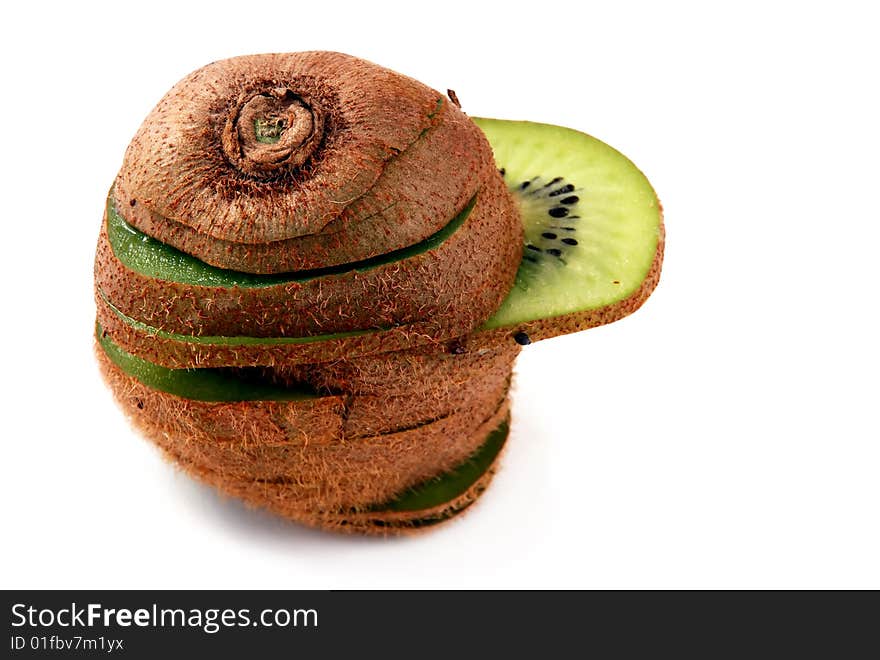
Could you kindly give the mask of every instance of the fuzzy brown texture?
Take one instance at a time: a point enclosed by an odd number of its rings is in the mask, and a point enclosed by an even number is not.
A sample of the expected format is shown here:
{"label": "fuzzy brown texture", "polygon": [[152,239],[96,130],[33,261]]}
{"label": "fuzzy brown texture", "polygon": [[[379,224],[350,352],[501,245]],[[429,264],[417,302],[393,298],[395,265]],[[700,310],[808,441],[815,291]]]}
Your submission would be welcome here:
{"label": "fuzzy brown texture", "polygon": [[246,243],[214,238],[208,240],[197,228],[162,216],[141,203],[126,190],[124,177],[118,177],[115,190],[119,213],[131,224],[147,234],[215,266],[253,273],[279,273],[321,268],[365,259],[414,244],[437,232],[471,199],[494,166],[491,149],[482,132],[452,104],[444,103],[436,122],[413,145],[387,163],[382,174],[369,191],[346,207],[318,233],[265,243]]}
{"label": "fuzzy brown texture", "polygon": [[477,374],[510,373],[521,346],[515,343],[463,352],[454,352],[455,347],[448,344],[431,345],[410,350],[376,354],[319,364],[281,366],[265,370],[267,379],[281,384],[306,383],[320,391],[335,392],[340,391],[381,396],[398,396],[407,394],[417,387],[429,387],[438,391],[456,390]]}
{"label": "fuzzy brown texture", "polygon": [[[498,468],[503,452],[468,490],[457,497],[439,506],[417,511],[396,512],[392,511],[346,510],[304,510],[290,506],[289,495],[291,488],[288,484],[225,479],[216,473],[192,464],[180,464],[185,471],[199,480],[217,489],[220,493],[243,500],[249,506],[261,509],[308,526],[334,532],[378,536],[395,536],[416,534],[455,519],[471,506],[488,487]],[[177,461],[176,457],[169,455],[171,459]]]}
{"label": "fuzzy brown texture", "polygon": [[455,411],[433,421],[379,435],[355,437],[345,434],[344,403],[342,397],[330,396],[307,401],[214,403],[188,400],[148,388],[113,365],[97,347],[103,375],[121,406],[140,430],[183,465],[209,471],[220,481],[239,481],[256,485],[266,483],[284,486],[290,510],[312,511],[362,509],[383,501],[427,479],[449,471],[477,450],[497,423],[485,428],[502,411],[506,417],[509,377],[498,382],[477,378],[463,387],[469,395]]}
{"label": "fuzzy brown texture", "polygon": [[[449,519],[472,504],[486,488],[497,468],[498,460],[465,493],[442,505],[425,510],[408,512],[372,511],[373,506],[388,501],[409,488],[452,469],[465,460],[479,448],[491,432],[509,417],[509,405],[506,399],[488,418],[471,431],[472,436],[461,443],[471,448],[458,459],[448,462],[443,470],[427,471],[425,476],[414,479],[396,479],[393,488],[382,488],[385,495],[369,500],[362,491],[359,504],[335,503],[321,493],[312,498],[303,498],[304,484],[292,479],[259,480],[235,478],[175,453],[174,449],[164,448],[165,454],[186,472],[224,494],[238,498],[250,505],[310,526],[340,532],[385,535],[414,532]],[[414,430],[385,437],[384,442],[410,442],[417,439],[419,433]],[[154,429],[143,429],[147,435],[155,434]],[[357,477],[358,483],[365,478],[362,474]],[[435,429],[424,429],[433,435]],[[154,440],[161,444],[161,439],[154,436]]]}
{"label": "fuzzy brown texture", "polygon": [[417,511],[347,511],[334,514],[326,512],[312,518],[305,518],[300,522],[341,532],[387,536],[417,533],[454,519],[471,506],[488,487],[498,468],[503,451],[476,482],[463,493],[442,505]]}
{"label": "fuzzy brown texture", "polygon": [[[340,53],[306,52],[244,56],[215,62],[192,73],[175,85],[148,115],[126,151],[121,176],[126,191],[149,210],[192,227],[205,236],[233,242],[264,243],[320,232],[350,204],[369,190],[380,177],[387,162],[410,147],[433,122],[442,95],[423,84],[369,62]],[[305,162],[299,163],[297,144],[287,153],[292,159],[264,172],[246,152],[254,145],[240,135],[242,110],[259,97],[289,97],[307,108],[322,126],[321,133],[305,140],[310,151]],[[267,120],[274,121],[287,111],[279,106]],[[242,159],[253,164],[242,169]]]}
{"label": "fuzzy brown texture", "polygon": [[[412,381],[409,388],[393,393],[356,394],[343,390],[300,401],[261,401],[215,402],[192,400],[152,389],[124,372],[109,360],[105,352],[97,344],[95,350],[104,379],[125,411],[140,423],[158,424],[170,434],[204,442],[224,443],[224,447],[247,450],[253,446],[313,446],[384,434],[419,426],[456,413],[483,408],[489,403],[499,400],[507,389],[511,375],[512,364],[500,364],[485,370],[478,365],[459,365],[454,378]],[[389,371],[389,380],[394,381],[394,373]]]}
{"label": "fuzzy brown texture", "polygon": [[[97,291],[95,297],[98,322],[111,339],[124,350],[156,364],[171,368],[232,367],[268,367],[336,361],[376,353],[404,350],[414,346],[438,344],[453,330],[433,320],[377,331],[305,343],[277,343],[229,345],[193,342],[160,336],[154,332],[141,329],[126,322],[108,305]],[[467,328],[461,328],[461,332],[467,332]]]}
{"label": "fuzzy brown texture", "polygon": [[98,243],[95,267],[95,284],[111,304],[127,315],[162,331],[195,336],[297,337],[410,324],[427,320],[469,330],[486,320],[497,309],[512,286],[522,251],[522,227],[516,205],[498,173],[491,169],[477,195],[476,204],[458,230],[433,250],[363,271],[352,271],[262,287],[208,287],[161,280],[129,269],[114,255],[104,224]]}
{"label": "fuzzy brown texture", "polygon": [[122,408],[138,426],[151,425],[159,432],[193,443],[228,443],[247,447],[306,446],[339,442],[343,437],[343,427],[346,414],[346,396],[330,395],[297,401],[210,402],[190,400],[150,388],[124,372],[109,359],[103,349],[96,343],[95,352],[104,379]]}

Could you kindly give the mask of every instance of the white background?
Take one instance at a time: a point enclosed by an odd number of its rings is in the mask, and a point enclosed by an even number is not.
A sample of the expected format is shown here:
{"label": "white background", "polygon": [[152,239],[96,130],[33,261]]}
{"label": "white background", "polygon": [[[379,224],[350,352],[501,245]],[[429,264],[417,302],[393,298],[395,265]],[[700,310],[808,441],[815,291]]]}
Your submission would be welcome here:
{"label": "white background", "polygon": [[[2,58],[3,304],[2,587],[311,588],[710,588],[880,588],[877,271],[880,248],[877,34],[868,3],[673,3],[489,3],[269,2],[249,3],[5,4],[0,22]],[[529,346],[518,361],[513,430],[502,470],[480,503],[459,521],[416,538],[386,540],[339,537],[300,528],[219,498],[179,473],[132,431],[101,382],[91,353],[92,261],[105,194],[133,133],[152,106],[177,79],[205,63],[236,54],[307,49],[344,50],[398,70],[444,91],[452,87],[470,114],[560,123],[591,133],[625,152],[651,179],[666,209],[668,244],[662,280],[652,299],[635,315],[606,327]]]}

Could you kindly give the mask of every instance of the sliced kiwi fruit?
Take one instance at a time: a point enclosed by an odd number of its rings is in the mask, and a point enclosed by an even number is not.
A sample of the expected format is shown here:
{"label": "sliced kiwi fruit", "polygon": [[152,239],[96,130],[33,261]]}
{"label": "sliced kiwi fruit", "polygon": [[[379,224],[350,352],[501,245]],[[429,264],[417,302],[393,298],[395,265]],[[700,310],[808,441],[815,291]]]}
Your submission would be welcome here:
{"label": "sliced kiwi fruit", "polygon": [[[517,258],[522,250],[516,213],[500,177],[490,172],[478,193],[444,228],[421,243],[355,264],[280,276],[261,276],[218,269],[148,237],[124,223],[112,198],[108,204],[105,231],[101,233],[96,260],[96,285],[109,302],[126,315],[144,321],[162,331],[195,336],[222,336],[234,333],[254,337],[305,336],[408,324],[428,320],[440,326],[449,325],[446,334],[467,331],[486,319],[500,303],[513,280]],[[509,236],[513,240],[497,241],[497,235]],[[497,245],[497,249],[484,249],[485,244]]]}
{"label": "sliced kiwi fruit", "polygon": [[551,336],[614,320],[633,311],[645,300],[658,281],[664,238],[661,206],[648,180],[626,157],[599,140],[578,131],[545,124],[487,119],[475,119],[492,144],[497,161],[511,190],[515,193],[523,217],[526,245],[514,286],[497,312],[482,327],[486,330],[507,329],[514,334],[528,330],[532,340]]}
{"label": "sliced kiwi fruit", "polygon": [[453,92],[448,98],[406,77],[343,54],[314,52],[241,57],[214,63],[184,78],[157,105],[133,139],[109,198],[96,258],[97,352],[104,378],[136,425],[183,468],[226,493],[301,522],[346,531],[389,533],[429,527],[467,508],[486,487],[507,433],[512,365],[522,344],[616,320],[641,306],[658,281],[665,239],[660,205],[649,183],[633,164],[609,146],[577,131],[540,124],[465,117]]}
{"label": "sliced kiwi fruit", "polygon": [[[470,350],[504,341],[525,343],[611,322],[633,312],[647,299],[659,279],[664,241],[662,210],[654,192],[644,175],[622,154],[594,138],[566,128],[528,122],[476,119],[491,143],[505,180],[520,208],[526,243],[514,284],[498,310],[480,328],[462,337],[462,344]],[[195,352],[204,364],[222,364],[233,358],[236,364],[271,364],[294,361],[311,362],[335,361],[346,357],[401,349],[393,328],[385,328],[387,341],[379,336],[351,338],[315,335],[308,338],[310,342],[328,340],[326,356],[317,346],[310,350],[293,350],[246,337],[202,337],[194,340],[165,333],[150,323],[143,323],[127,335],[158,337],[164,344],[163,355],[154,356],[161,362],[182,366]],[[412,328],[407,333],[417,344],[423,328]],[[181,341],[198,343],[198,348],[174,345]],[[537,167],[545,167],[548,174],[536,174]],[[235,355],[230,355],[229,346],[236,346]],[[138,351],[137,342],[131,341],[132,350]]]}

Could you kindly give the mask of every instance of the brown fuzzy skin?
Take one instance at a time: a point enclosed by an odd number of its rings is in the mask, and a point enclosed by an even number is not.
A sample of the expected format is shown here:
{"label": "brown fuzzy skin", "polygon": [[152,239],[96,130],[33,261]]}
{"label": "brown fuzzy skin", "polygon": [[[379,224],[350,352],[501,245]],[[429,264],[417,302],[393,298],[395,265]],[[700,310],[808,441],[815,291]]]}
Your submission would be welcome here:
{"label": "brown fuzzy skin", "polygon": [[459,352],[459,346],[446,344],[426,346],[410,350],[376,354],[319,364],[283,366],[265,370],[266,379],[280,384],[307,383],[319,391],[335,392],[340,391],[390,397],[404,395],[416,388],[429,386],[440,391],[456,390],[477,374],[510,373],[521,348],[517,343],[493,348]]}
{"label": "brown fuzzy skin", "polygon": [[[139,423],[161,425],[169,434],[203,442],[218,442],[230,447],[248,448],[254,446],[268,447],[315,446],[389,433],[426,424],[451,415],[484,407],[486,398],[491,402],[499,400],[510,384],[512,361],[484,370],[480,364],[458,364],[454,378],[412,381],[407,389],[384,394],[379,387],[372,394],[354,393],[343,389],[325,393],[318,397],[299,401],[259,401],[215,402],[191,400],[152,389],[124,372],[109,360],[105,352],[96,344],[95,351],[102,374],[122,408]],[[389,372],[390,382],[394,380],[394,372]]]}
{"label": "brown fuzzy skin", "polygon": [[444,327],[435,320],[319,341],[302,343],[275,343],[230,345],[199,343],[160,336],[154,332],[134,327],[124,320],[96,292],[97,319],[103,329],[114,342],[126,351],[156,364],[170,368],[235,367],[268,367],[336,361],[366,355],[407,349],[413,346],[441,344],[449,334],[461,334],[469,331],[466,327],[453,330],[459,326]]}
{"label": "brown fuzzy skin", "polygon": [[322,268],[366,259],[417,243],[440,230],[475,194],[494,166],[491,149],[483,133],[455,106],[445,102],[434,124],[411,146],[386,164],[382,174],[369,191],[346,207],[318,233],[265,243],[245,243],[206,237],[194,227],[162,216],[141,203],[126,190],[123,176],[118,177],[115,190],[120,215],[129,223],[149,235],[215,266],[251,273],[281,273]]}
{"label": "brown fuzzy skin", "polygon": [[405,412],[391,413],[388,408],[393,402],[385,399],[386,417],[409,423],[396,430],[374,436],[358,436],[370,427],[363,420],[380,417],[378,397],[352,397],[349,407],[363,418],[349,425],[342,396],[330,396],[295,402],[273,402],[269,401],[222,403],[192,401],[150,389],[112,364],[101,349],[97,348],[102,371],[114,395],[137,427],[181,463],[212,472],[218,481],[268,482],[287,486],[288,506],[305,511],[357,509],[388,500],[412,486],[454,468],[480,447],[491,429],[483,428],[503,410],[506,416],[509,379],[477,377],[465,384],[466,396],[453,403],[453,410],[444,416],[415,426]]}
{"label": "brown fuzzy skin", "polygon": [[[303,498],[304,485],[295,479],[260,480],[233,478],[222,472],[215,471],[194,460],[175,453],[174,448],[162,447],[170,459],[192,476],[226,494],[241,499],[251,506],[263,509],[302,524],[337,532],[382,535],[389,535],[415,532],[450,519],[473,503],[486,488],[497,468],[498,460],[464,493],[443,505],[420,511],[407,512],[371,511],[371,507],[388,501],[400,493],[432,477],[452,469],[465,460],[479,448],[491,432],[509,417],[509,404],[506,399],[497,409],[471,432],[471,436],[463,443],[472,449],[446,464],[445,469],[436,471],[421,478],[404,480],[396,479],[393,488],[383,488],[385,495],[371,499],[362,495],[359,504],[333,502],[323,493],[311,498]],[[382,441],[409,442],[418,438],[419,433],[414,430],[388,436]],[[141,429],[161,446],[161,439],[154,428]],[[370,480],[373,475],[362,475],[356,481]],[[328,484],[323,481],[318,486],[322,488]],[[408,485],[400,487],[406,480]]]}
{"label": "brown fuzzy skin", "polygon": [[392,511],[348,511],[334,514],[324,513],[313,519],[304,519],[300,522],[340,532],[385,536],[415,534],[455,519],[471,506],[488,487],[499,467],[502,452],[485,472],[469,489],[457,497],[441,505],[417,511],[396,512]]}
{"label": "brown fuzzy skin", "polygon": [[134,328],[123,321],[99,298],[97,302],[99,321],[115,342],[128,351],[156,363],[173,368],[220,366],[280,366],[287,368],[296,364],[344,362],[356,358],[414,348],[420,346],[442,348],[453,342],[470,353],[515,345],[514,336],[520,332],[526,332],[532,342],[603,325],[620,319],[636,311],[652,293],[660,279],[665,242],[665,232],[662,225],[653,262],[639,289],[625,299],[603,308],[491,330],[479,330],[470,334],[466,331],[455,335],[456,340],[427,324],[414,324],[384,331],[308,344],[230,346],[188,343],[160,337]]}
{"label": "brown fuzzy skin", "polygon": [[[350,204],[374,186],[389,160],[408,149],[431,124],[442,96],[421,83],[361,59],[339,53],[305,52],[243,56],[215,62],[190,74],[173,87],[147,117],[126,152],[121,174],[125,190],[151,211],[191,227],[207,237],[243,243],[267,243],[320,232]],[[323,127],[306,146],[311,152],[301,166],[296,158],[267,172],[241,171],[240,154],[229,153],[227,134],[243,103],[259,94],[272,95],[277,90],[288,90],[310,107]]]}
{"label": "brown fuzzy skin", "polygon": [[429,319],[471,329],[484,321],[496,310],[513,283],[522,251],[522,227],[515,203],[498,173],[491,169],[478,192],[476,203],[461,227],[435,249],[363,271],[353,271],[262,287],[224,287],[192,285],[162,280],[128,269],[114,254],[104,226],[99,240],[95,266],[95,284],[111,304],[127,315],[165,332],[197,336],[299,337],[410,324]]}
{"label": "brown fuzzy skin", "polygon": [[183,462],[166,451],[166,455],[180,465],[188,474],[217,489],[220,493],[243,500],[249,506],[261,509],[308,526],[339,533],[379,536],[414,535],[455,519],[471,506],[488,487],[498,469],[501,457],[500,455],[481,477],[465,492],[442,505],[423,510],[403,512],[359,510],[328,511],[324,510],[304,510],[291,505],[289,494],[291,487],[283,483],[256,482],[245,480],[229,480],[216,473],[191,463]]}

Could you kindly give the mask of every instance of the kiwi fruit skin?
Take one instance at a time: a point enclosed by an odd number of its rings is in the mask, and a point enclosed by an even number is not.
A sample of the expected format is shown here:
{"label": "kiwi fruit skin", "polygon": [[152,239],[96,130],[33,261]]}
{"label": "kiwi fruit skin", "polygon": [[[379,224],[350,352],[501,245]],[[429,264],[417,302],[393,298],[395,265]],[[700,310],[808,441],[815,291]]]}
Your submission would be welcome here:
{"label": "kiwi fruit skin", "polygon": [[[251,481],[225,479],[208,470],[190,465],[185,468],[197,478],[226,494],[241,499],[251,506],[261,508],[306,525],[340,533],[380,536],[395,536],[416,534],[453,520],[467,510],[488,487],[498,469],[509,431],[510,421],[509,415],[490,434],[485,444],[494,443],[496,447],[488,447],[483,460],[490,461],[473,481],[465,481],[459,492],[442,502],[422,508],[399,509],[396,505],[398,501],[405,500],[416,490],[432,491],[436,483],[446,477],[431,479],[401,493],[395,499],[366,508],[342,510],[296,511],[291,513],[289,492],[290,486],[284,483],[255,483]],[[473,456],[485,454],[482,446]],[[470,458],[465,464],[472,463]]]}
{"label": "kiwi fruit skin", "polygon": [[261,243],[245,243],[213,237],[209,242],[197,229],[151,210],[126,189],[124,177],[118,177],[114,189],[120,214],[128,223],[146,234],[214,266],[243,272],[267,274],[319,269],[360,261],[416,244],[442,229],[445,220],[455,216],[477,193],[494,168],[491,149],[479,128],[451,103],[443,102],[432,123],[410,147],[386,163],[380,176],[370,190],[347,206],[318,233]]}
{"label": "kiwi fruit skin", "polygon": [[269,367],[330,362],[378,353],[386,353],[424,345],[445,346],[447,336],[468,333],[467,327],[442,325],[433,320],[372,331],[360,331],[319,336],[314,338],[259,338],[241,337],[201,338],[184,335],[171,335],[124,316],[112,306],[97,292],[95,298],[97,321],[113,342],[126,351],[156,364],[170,368],[257,367]]}
{"label": "kiwi fruit skin", "polygon": [[[187,390],[173,386],[175,373],[132,356],[118,357],[121,352],[98,328],[95,352],[104,376],[129,414],[145,423],[161,423],[170,434],[196,437],[206,442],[213,438],[228,445],[295,446],[318,445],[391,433],[404,428],[417,427],[453,414],[480,408],[488,395],[491,405],[509,388],[513,359],[509,354],[497,357],[492,361],[456,356],[451,360],[442,354],[421,356],[420,371],[436,377],[402,383],[396,376],[405,370],[389,366],[386,388],[375,370],[359,380],[356,374],[332,388],[320,387],[310,390],[301,382],[292,382],[267,369],[244,372],[234,369],[220,371],[231,382],[229,398],[215,396],[219,386],[200,389],[197,385]],[[200,377],[204,370],[182,370],[189,376]],[[255,392],[264,391],[262,398],[252,399],[249,387]],[[408,362],[406,353],[398,357],[402,363]],[[146,369],[159,372],[150,379]],[[435,369],[429,366],[431,361],[439,363]],[[322,381],[327,381],[325,374],[317,374]],[[143,362],[132,368],[131,361]]]}
{"label": "kiwi fruit skin", "polygon": [[[190,226],[209,238],[246,243],[267,243],[319,232],[349,204],[371,190],[387,162],[410,147],[433,122],[443,97],[423,84],[369,62],[340,53],[304,52],[245,56],[217,61],[193,72],[175,85],[148,115],[127,149],[121,172],[123,188],[140,203],[161,216]],[[242,107],[254,97],[277,94],[296,97],[308,107],[315,125],[311,140],[301,146],[313,149],[305,163],[280,161],[268,174],[241,169],[240,157],[247,144],[235,144]],[[297,148],[288,155],[296,157],[303,151]]]}
{"label": "kiwi fruit skin", "polygon": [[[382,505],[399,497],[444,473],[453,471],[479,450],[493,431],[504,426],[509,417],[509,407],[506,400],[491,416],[477,426],[467,443],[471,448],[470,454],[447,464],[444,471],[432,474],[401,487],[401,482],[394,485],[395,491],[386,489],[386,496],[371,503],[357,506],[340,505],[329,502],[323,495],[317,494],[315,503],[301,498],[302,486],[296,477],[287,479],[282,477],[271,480],[257,480],[236,478],[214,470],[190,458],[175,453],[174,448],[163,448],[167,456],[184,471],[223,494],[243,500],[248,505],[268,511],[299,523],[331,531],[388,536],[417,532],[449,520],[469,507],[485,490],[498,467],[498,459],[494,461],[467,490],[447,502],[424,510],[408,511],[382,510]],[[414,432],[402,432],[415,437]]]}
{"label": "kiwi fruit skin", "polygon": [[393,397],[407,394],[420,384],[430,383],[440,392],[455,391],[476,374],[510,374],[521,348],[517,343],[503,344],[496,347],[462,351],[459,341],[446,344],[430,345],[408,350],[374,354],[317,364],[298,364],[286,365],[265,370],[267,381],[291,386],[306,383],[320,392],[344,391],[359,394]]}
{"label": "kiwi fruit skin", "polygon": [[237,334],[255,337],[306,336],[403,325],[428,320],[441,324],[449,318],[450,332],[467,331],[485,321],[498,307],[511,287],[522,250],[522,231],[516,207],[501,178],[491,170],[461,226],[436,248],[399,261],[394,261],[370,268],[258,287],[231,287],[203,286],[159,279],[127,267],[113,252],[104,222],[96,255],[95,285],[104,297],[125,315],[146,322],[162,331],[197,336],[220,336]]}
{"label": "kiwi fruit skin", "polygon": [[[489,432],[498,425],[501,414],[507,415],[509,376],[500,379],[477,375],[461,386],[467,402],[441,417],[412,426],[412,417],[405,413],[395,413],[406,426],[376,435],[361,435],[371,429],[363,420],[379,417],[378,406],[394,404],[387,398],[366,395],[346,401],[337,395],[297,401],[199,402],[151,389],[116,366],[98,344],[98,358],[105,378],[121,405],[138,428],[185,467],[215,475],[219,480],[255,484],[272,483],[286,485],[287,505],[306,514],[327,509],[365,509],[394,498],[400,492],[454,468],[479,449]],[[351,423],[343,419],[353,411],[362,418]],[[424,398],[431,396],[431,384],[425,384]]]}

